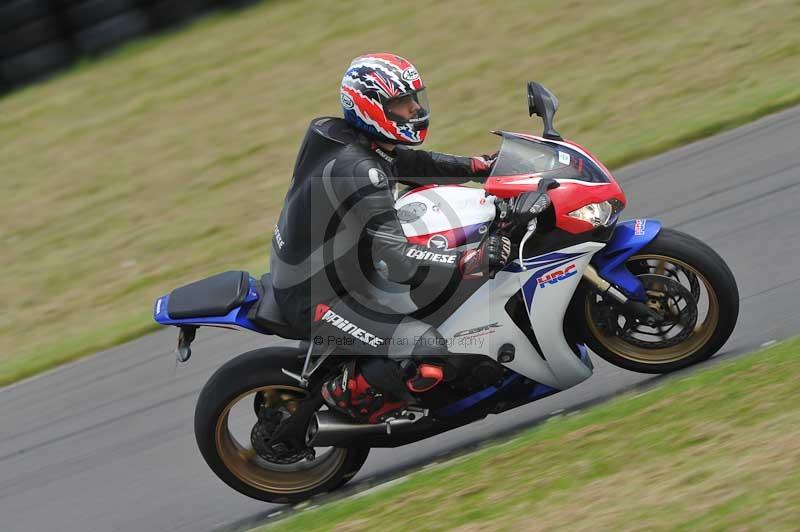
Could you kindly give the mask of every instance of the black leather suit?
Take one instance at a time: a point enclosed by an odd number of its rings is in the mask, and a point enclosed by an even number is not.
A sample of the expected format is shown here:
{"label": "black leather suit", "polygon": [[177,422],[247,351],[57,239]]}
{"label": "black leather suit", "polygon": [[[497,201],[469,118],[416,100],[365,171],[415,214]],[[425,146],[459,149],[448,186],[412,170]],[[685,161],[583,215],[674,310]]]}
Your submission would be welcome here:
{"label": "black leather suit", "polygon": [[[338,118],[320,118],[312,121],[298,155],[291,184],[272,239],[271,269],[276,298],[287,322],[320,345],[334,345],[351,354],[402,356],[444,353],[446,349],[438,332],[428,324],[411,318],[362,294],[364,287],[375,280],[377,264],[384,263],[388,279],[396,283],[414,284],[422,280],[446,283],[458,272],[459,252],[454,250],[436,250],[408,243],[394,208],[394,190],[396,181],[411,186],[460,183],[475,179],[468,158],[398,147],[392,155],[376,148],[369,139]],[[398,337],[406,338],[400,346]]]}

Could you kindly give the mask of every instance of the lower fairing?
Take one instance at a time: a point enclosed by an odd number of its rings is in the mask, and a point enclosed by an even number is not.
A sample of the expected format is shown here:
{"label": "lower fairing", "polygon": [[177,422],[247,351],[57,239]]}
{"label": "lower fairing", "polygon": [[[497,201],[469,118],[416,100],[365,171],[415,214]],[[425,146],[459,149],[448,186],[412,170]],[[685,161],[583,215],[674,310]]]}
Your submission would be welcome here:
{"label": "lower fairing", "polygon": [[[515,261],[493,279],[482,286],[454,312],[439,328],[451,352],[484,355],[498,361],[502,350],[514,349],[512,360],[502,362],[506,368],[524,377],[556,389],[565,389],[583,381],[592,374],[591,366],[576,356],[576,346],[570,345],[565,337],[562,326],[567,308],[592,257],[605,244],[594,242],[585,242],[546,255],[524,259],[522,263]],[[519,290],[523,292],[534,340],[516,323],[506,308],[506,304]]]}

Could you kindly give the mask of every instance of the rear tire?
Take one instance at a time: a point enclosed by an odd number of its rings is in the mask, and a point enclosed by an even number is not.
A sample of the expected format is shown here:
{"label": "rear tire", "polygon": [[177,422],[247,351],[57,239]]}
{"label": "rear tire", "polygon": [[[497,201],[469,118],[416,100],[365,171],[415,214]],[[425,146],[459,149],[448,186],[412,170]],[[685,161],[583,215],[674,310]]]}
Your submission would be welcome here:
{"label": "rear tire", "polygon": [[[679,283],[683,288],[675,287],[684,296],[693,296],[696,314],[685,332],[669,341],[647,343],[647,336],[636,337],[632,334],[613,334],[596,319],[603,312],[608,312],[608,305],[603,303],[588,282],[584,282],[573,303],[572,315],[576,317],[580,334],[590,349],[609,362],[625,369],[642,373],[668,373],[708,359],[720,349],[730,336],[737,321],[739,309],[739,296],[735,278],[722,258],[711,248],[700,240],[676,230],[663,228],[653,241],[625,263],[634,273],[651,282],[674,276],[672,280],[667,279],[665,283]],[[650,299],[648,303],[653,309],[658,309],[679,322],[678,314],[691,306],[691,301],[682,311],[666,296],[660,303],[657,299]],[[707,311],[701,319],[702,306]]]}
{"label": "rear tire", "polygon": [[[299,350],[288,348],[265,348],[240,355],[219,368],[204,386],[197,403],[195,415],[195,435],[201,454],[217,476],[236,491],[253,498],[272,503],[296,503],[320,493],[335,490],[351,479],[363,465],[369,453],[369,448],[332,448],[311,462],[305,458],[287,463],[279,461],[270,462],[236,438],[229,427],[229,414],[233,414],[232,424],[241,413],[231,411],[239,403],[245,403],[242,413],[246,411],[253,415],[253,400],[248,398],[258,393],[273,396],[302,398],[308,391],[299,387],[297,381],[281,373],[281,367],[299,373],[302,366]],[[245,419],[242,424],[246,427],[249,422]]]}

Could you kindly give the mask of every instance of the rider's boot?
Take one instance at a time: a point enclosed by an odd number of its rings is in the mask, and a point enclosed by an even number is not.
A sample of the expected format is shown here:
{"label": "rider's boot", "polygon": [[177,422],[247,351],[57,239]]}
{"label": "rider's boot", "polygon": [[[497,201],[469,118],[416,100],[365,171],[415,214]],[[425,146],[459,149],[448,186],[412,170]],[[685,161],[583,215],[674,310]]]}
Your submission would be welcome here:
{"label": "rider's boot", "polygon": [[399,363],[382,357],[370,357],[358,362],[352,361],[345,364],[341,373],[323,384],[322,389],[322,397],[330,407],[359,421],[369,423],[378,423],[395,416],[410,406],[417,403],[417,398],[409,392],[420,393],[429,391],[441,382],[443,374],[441,367],[429,364],[418,365],[408,359]]}
{"label": "rider's boot", "polygon": [[424,363],[416,366],[416,370],[411,377],[406,380],[406,387],[411,391],[417,393],[427,392],[435,387],[443,380],[444,372],[442,367],[437,365]]}

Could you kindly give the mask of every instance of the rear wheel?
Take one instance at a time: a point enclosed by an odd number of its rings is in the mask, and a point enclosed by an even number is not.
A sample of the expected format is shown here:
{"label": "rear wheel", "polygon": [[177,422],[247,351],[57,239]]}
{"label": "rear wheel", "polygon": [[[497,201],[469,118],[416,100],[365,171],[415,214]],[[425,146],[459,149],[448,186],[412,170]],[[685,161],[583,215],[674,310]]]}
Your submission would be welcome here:
{"label": "rear wheel", "polygon": [[643,282],[647,296],[646,304],[659,318],[652,326],[629,315],[610,296],[603,296],[590,287],[585,287],[580,298],[583,304],[579,314],[583,337],[593,351],[611,363],[629,370],[646,373],[667,373],[708,359],[721,348],[732,332],[738,316],[739,300],[735,279],[722,258],[707,245],[691,236],[671,229],[662,229],[656,238],[639,253],[627,260],[626,267]]}
{"label": "rear wheel", "polygon": [[203,457],[217,476],[234,489],[253,498],[274,503],[296,503],[317,494],[338,488],[354,476],[366,460],[370,449],[353,447],[299,448],[281,440],[273,441],[272,436],[291,416],[308,414],[307,402],[316,402],[315,394],[298,386],[296,381],[280,372],[282,367],[299,372],[297,350],[275,348],[252,351],[239,356],[222,366],[211,378],[201,392],[195,414],[195,435]]}

